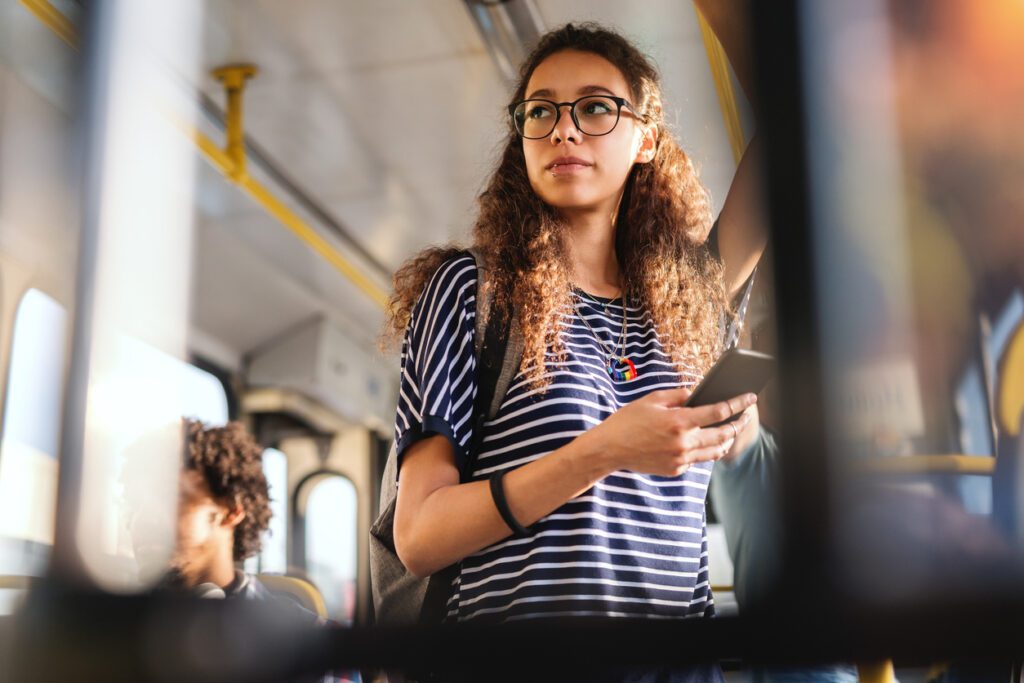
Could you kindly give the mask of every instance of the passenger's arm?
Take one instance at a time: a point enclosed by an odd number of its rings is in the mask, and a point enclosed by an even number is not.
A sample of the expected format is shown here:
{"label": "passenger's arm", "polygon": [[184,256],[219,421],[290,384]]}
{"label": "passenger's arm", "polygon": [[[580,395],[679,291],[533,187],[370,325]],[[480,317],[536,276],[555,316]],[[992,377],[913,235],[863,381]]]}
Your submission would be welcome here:
{"label": "passenger's arm", "polygon": [[[507,473],[503,482],[510,510],[519,522],[527,527],[585,491],[607,475],[620,469],[669,476],[679,475],[693,463],[718,459],[732,447],[734,431],[731,427],[702,428],[742,412],[757,399],[751,394],[701,408],[682,408],[690,392],[685,389],[656,391],[622,408],[600,424],[551,453]],[[511,533],[494,506],[487,481],[460,484],[451,442],[443,436],[431,436],[408,447],[403,455],[395,518],[395,546],[401,561],[414,575],[427,576],[479,550],[508,537]]]}
{"label": "passenger's arm", "polygon": [[738,167],[719,217],[718,240],[719,253],[723,264],[726,290],[731,300],[747,281],[759,261],[767,243],[768,234],[761,193],[761,177],[760,140],[755,137],[748,146]]}
{"label": "passenger's arm", "polygon": [[[737,293],[750,276],[762,254],[767,241],[767,229],[763,213],[760,171],[760,146],[756,135],[748,146],[739,164],[719,218],[719,230],[718,237],[719,253],[725,268],[725,283],[730,299]],[[744,0],[694,0],[722,46],[749,101],[753,98],[749,33],[745,21]]]}
{"label": "passenger's arm", "polygon": [[750,445],[730,461],[717,465],[710,483],[711,500],[717,517],[723,525],[730,557],[734,566],[734,592],[741,609],[749,605],[752,600],[765,595],[765,589],[772,585],[777,557],[777,540],[774,516],[777,499],[778,450],[773,437],[767,430],[759,429]]}

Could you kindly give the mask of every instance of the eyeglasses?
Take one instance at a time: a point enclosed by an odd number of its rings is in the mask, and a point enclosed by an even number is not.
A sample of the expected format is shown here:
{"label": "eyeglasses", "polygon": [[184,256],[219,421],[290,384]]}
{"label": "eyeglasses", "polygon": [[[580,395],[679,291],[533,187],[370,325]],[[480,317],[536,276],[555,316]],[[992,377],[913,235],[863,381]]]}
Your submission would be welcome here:
{"label": "eyeglasses", "polygon": [[599,136],[609,134],[618,123],[623,106],[640,120],[645,120],[625,98],[601,95],[581,97],[573,102],[556,102],[544,99],[529,99],[510,105],[508,109],[518,134],[527,139],[541,139],[550,136],[558,121],[561,107],[570,107],[570,116],[576,128],[581,132],[590,136]]}

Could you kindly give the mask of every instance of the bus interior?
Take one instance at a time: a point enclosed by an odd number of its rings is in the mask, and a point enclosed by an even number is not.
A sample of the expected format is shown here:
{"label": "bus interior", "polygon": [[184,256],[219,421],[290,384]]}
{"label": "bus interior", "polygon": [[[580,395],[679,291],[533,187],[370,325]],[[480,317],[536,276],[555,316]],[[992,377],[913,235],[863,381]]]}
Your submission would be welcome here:
{"label": "bus interior", "polygon": [[[0,0],[0,679],[17,680],[277,680],[336,669],[344,680],[382,681],[382,668],[448,667],[476,680],[527,680],[537,663],[554,657],[565,670],[716,659],[730,681],[752,681],[756,667],[850,663],[862,681],[1020,681],[1024,606],[1024,155],[1024,4],[1020,0],[731,3],[745,24],[756,95],[749,100],[705,16],[688,0],[177,0]],[[760,396],[761,422],[780,436],[781,455],[769,502],[750,510],[763,537],[749,548],[763,576],[740,609],[724,522],[709,501],[709,555],[717,618],[689,623],[619,623],[387,629],[374,625],[367,541],[394,432],[399,357],[379,344],[395,270],[427,245],[468,242],[478,195],[507,133],[505,105],[520,63],[542,32],[583,20],[612,26],[637,41],[661,70],[670,126],[698,168],[717,216],[744,149],[755,133],[764,141],[764,196],[771,238],[755,277],[740,344],[778,357],[777,377]],[[147,592],[157,578],[138,569],[125,528],[121,471],[132,444],[184,416],[212,424],[240,420],[262,447],[273,515],[260,552],[243,566],[333,624],[315,633],[261,620],[249,607],[167,602]],[[172,511],[176,494],[167,477],[178,449],[171,438],[151,456],[147,496]],[[959,661],[993,666],[956,678]]]}

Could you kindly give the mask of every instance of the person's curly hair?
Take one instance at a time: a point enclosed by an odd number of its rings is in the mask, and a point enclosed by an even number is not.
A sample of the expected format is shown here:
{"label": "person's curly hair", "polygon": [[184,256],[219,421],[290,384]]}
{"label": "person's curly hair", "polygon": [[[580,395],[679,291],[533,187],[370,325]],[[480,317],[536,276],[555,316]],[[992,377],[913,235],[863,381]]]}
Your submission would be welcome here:
{"label": "person's curly hair", "polygon": [[230,422],[222,427],[208,427],[201,422],[185,418],[183,422],[185,432],[184,469],[197,471],[207,484],[215,500],[231,509],[238,507],[246,514],[234,531],[233,560],[241,561],[258,553],[261,548],[261,535],[268,527],[271,515],[268,485],[262,466],[262,449],[240,422]]}
{"label": "person's curly hair", "polygon": [[[574,50],[598,54],[620,69],[630,87],[633,102],[647,124],[657,127],[656,153],[651,163],[635,164],[628,177],[616,224],[616,252],[621,268],[622,286],[631,303],[642,305],[652,315],[664,351],[679,367],[706,371],[720,352],[720,319],[727,309],[721,264],[703,246],[711,226],[710,199],[689,157],[680,147],[664,121],[659,76],[651,62],[623,36],[594,24],[568,25],[545,34],[522,67],[511,101],[522,101],[530,77],[541,62],[559,51]],[[527,175],[522,140],[508,120],[508,135],[501,158],[479,200],[479,213],[473,231],[473,242],[485,253],[494,289],[493,313],[504,316],[517,311],[524,339],[523,371],[533,387],[545,387],[544,360],[547,348],[564,359],[566,349],[558,334],[560,311],[571,307],[571,276],[564,239],[569,226],[533,189]],[[421,292],[438,268],[461,250],[450,246],[429,248],[406,262],[396,273],[383,340],[387,347],[401,340]]]}

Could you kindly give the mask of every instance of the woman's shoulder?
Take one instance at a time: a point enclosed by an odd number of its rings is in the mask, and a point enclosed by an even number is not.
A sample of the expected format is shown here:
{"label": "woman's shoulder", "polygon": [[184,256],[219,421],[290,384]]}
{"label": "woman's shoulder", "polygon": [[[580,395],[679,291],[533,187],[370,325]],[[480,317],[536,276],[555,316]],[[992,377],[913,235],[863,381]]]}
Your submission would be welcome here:
{"label": "woman's shoulder", "polygon": [[477,276],[477,267],[475,257],[467,250],[463,250],[452,255],[440,263],[428,282],[426,289],[447,288],[453,285],[463,285],[475,283]]}
{"label": "woman's shoulder", "polygon": [[473,256],[467,249],[451,255],[440,263],[428,280],[420,296],[420,306],[428,310],[440,307],[465,306],[472,303],[475,298],[477,275],[477,265]]}

